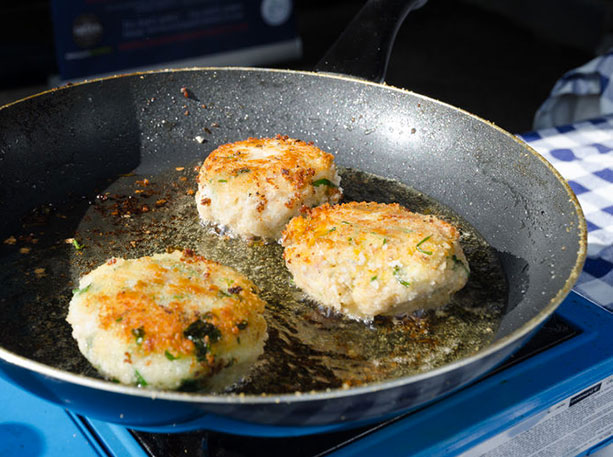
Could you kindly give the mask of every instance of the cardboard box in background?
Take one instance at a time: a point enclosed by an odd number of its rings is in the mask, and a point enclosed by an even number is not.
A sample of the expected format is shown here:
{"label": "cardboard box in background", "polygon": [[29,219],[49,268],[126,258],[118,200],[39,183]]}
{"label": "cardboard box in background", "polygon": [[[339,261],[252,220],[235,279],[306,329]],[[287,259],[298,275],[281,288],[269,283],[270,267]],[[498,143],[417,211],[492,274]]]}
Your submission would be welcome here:
{"label": "cardboard box in background", "polygon": [[72,80],[101,75],[157,68],[184,67],[200,65],[231,65],[254,66],[298,58],[301,54],[301,42],[297,35],[292,0],[51,0],[57,61],[61,80]]}

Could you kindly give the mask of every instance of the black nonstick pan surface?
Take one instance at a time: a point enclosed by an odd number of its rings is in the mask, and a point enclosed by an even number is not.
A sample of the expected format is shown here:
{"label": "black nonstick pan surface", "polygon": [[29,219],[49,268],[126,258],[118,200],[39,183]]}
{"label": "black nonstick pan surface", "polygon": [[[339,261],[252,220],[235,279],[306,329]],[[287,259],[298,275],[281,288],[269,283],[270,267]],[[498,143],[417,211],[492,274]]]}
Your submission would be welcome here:
{"label": "black nonstick pan surface", "polygon": [[[0,196],[3,290],[0,296],[0,371],[4,377],[41,397],[91,417],[150,431],[179,431],[202,428],[232,431],[235,423],[249,424],[251,434],[298,434],[342,428],[387,417],[434,400],[480,376],[518,348],[555,309],[572,287],[582,267],[586,248],[585,222],[577,200],[559,174],[535,152],[512,135],[464,111],[408,91],[345,76],[276,70],[239,68],[202,68],[124,75],[52,90],[0,108]],[[217,145],[251,137],[266,137],[280,134],[303,139],[335,154],[347,186],[347,198],[398,201],[417,210],[436,212],[466,228],[477,302],[468,300],[460,313],[420,315],[393,322],[374,322],[386,329],[372,341],[390,340],[381,351],[392,354],[400,368],[366,375],[361,352],[374,330],[368,326],[353,333],[338,316],[329,316],[288,288],[275,289],[287,273],[275,259],[278,247],[207,238],[191,205],[195,168]],[[290,351],[295,372],[270,368],[268,383],[257,383],[229,393],[163,392],[118,385],[100,378],[81,358],[64,320],[71,291],[79,275],[112,256],[133,256],[162,252],[173,244],[200,249],[257,277],[262,265],[273,265],[260,286],[268,290],[273,334],[268,350]],[[342,334],[336,340],[365,335],[334,350],[344,358],[358,352],[340,375],[319,362],[325,355],[314,329]],[[438,351],[439,359],[402,368],[417,353],[422,360]],[[284,297],[300,305],[284,312]],[[442,351],[440,342],[449,337],[456,343]],[[472,233],[487,244],[469,244]]]}

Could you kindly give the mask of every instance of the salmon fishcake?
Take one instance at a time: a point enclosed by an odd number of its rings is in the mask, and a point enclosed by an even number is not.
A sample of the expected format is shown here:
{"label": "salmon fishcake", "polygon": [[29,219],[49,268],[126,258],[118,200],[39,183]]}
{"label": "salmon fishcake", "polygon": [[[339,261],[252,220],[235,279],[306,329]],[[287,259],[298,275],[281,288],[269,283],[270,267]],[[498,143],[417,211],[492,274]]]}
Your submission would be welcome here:
{"label": "salmon fishcake", "polygon": [[469,266],[459,242],[459,234],[456,228],[434,216],[414,213],[396,204],[364,203],[352,202],[335,206],[325,205],[309,210],[306,215],[292,219],[284,231],[281,242],[284,248],[284,259],[296,285],[319,303],[355,318],[368,320],[377,315],[402,315],[421,309],[429,309],[447,304],[452,294],[462,288],[468,280]]}
{"label": "salmon fishcake", "polygon": [[341,199],[340,177],[337,172],[333,156],[310,143],[279,135],[275,138],[250,138],[246,140],[220,146],[206,158],[199,172],[196,199],[197,208],[202,221],[227,229],[233,234],[247,239],[257,237],[269,240],[278,240],[286,223],[303,210],[326,202],[335,203]]}
{"label": "salmon fishcake", "polygon": [[185,387],[219,391],[241,379],[262,353],[267,336],[267,326],[263,316],[265,302],[257,296],[256,285],[233,269],[205,259],[187,250],[127,260],[114,258],[82,277],[70,303],[67,321],[72,325],[73,333],[81,352],[102,375],[125,384],[164,389],[174,389]]}

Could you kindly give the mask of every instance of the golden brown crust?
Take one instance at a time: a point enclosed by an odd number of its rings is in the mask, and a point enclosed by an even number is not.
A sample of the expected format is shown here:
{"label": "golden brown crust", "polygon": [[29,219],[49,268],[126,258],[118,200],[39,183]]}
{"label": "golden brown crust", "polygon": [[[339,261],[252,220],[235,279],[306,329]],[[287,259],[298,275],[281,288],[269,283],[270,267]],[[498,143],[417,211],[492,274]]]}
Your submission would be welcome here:
{"label": "golden brown crust", "polygon": [[307,210],[304,215],[293,218],[283,231],[281,242],[284,248],[283,256],[296,284],[322,305],[329,306],[354,317],[369,318],[381,314],[395,315],[446,304],[452,294],[465,285],[468,275],[468,266],[460,245],[458,230],[450,224],[434,216],[414,213],[396,204],[383,204],[371,202],[351,202],[333,206],[326,204]]}
{"label": "golden brown crust", "polygon": [[[200,170],[198,181],[202,185],[206,184],[225,183],[231,181],[234,186],[254,185],[259,188],[265,182],[278,190],[279,186],[273,178],[282,177],[292,196],[284,204],[291,209],[302,197],[302,191],[311,184],[318,170],[327,170],[333,165],[334,159],[333,155],[323,151],[310,142],[290,138],[286,136],[278,135],[274,138],[248,138],[247,140],[221,145],[206,158]],[[254,148],[263,150],[273,148],[282,151],[282,155],[273,159],[266,155],[261,157],[253,154]],[[267,203],[264,192],[254,191],[260,199],[259,212],[263,211]],[[338,187],[330,186],[328,190],[329,195],[340,193]]]}
{"label": "golden brown crust", "polygon": [[[286,260],[291,257],[293,243],[300,243],[300,250],[306,253],[317,243],[330,248],[341,245],[349,245],[358,248],[365,243],[371,243],[394,246],[394,240],[407,245],[409,255],[416,253],[426,261],[431,257],[422,251],[430,252],[426,249],[432,237],[425,241],[423,245],[417,246],[423,239],[437,232],[454,242],[458,240],[459,234],[454,226],[434,216],[414,213],[396,203],[384,204],[369,202],[350,202],[340,205],[324,204],[318,207],[307,209],[305,215],[293,219],[283,232],[282,244],[287,247],[284,253]],[[406,242],[412,238],[416,243]],[[306,261],[303,254],[302,263]],[[418,226],[423,223],[428,225]]]}
{"label": "golden brown crust", "polygon": [[237,271],[201,257],[189,250],[152,255],[136,259],[113,259],[82,277],[70,303],[66,319],[73,329],[73,335],[82,353],[102,375],[122,383],[152,388],[176,389],[187,383],[211,391],[221,391],[244,376],[262,353],[267,336],[264,314],[265,302],[258,297],[255,285]]}
{"label": "golden brown crust", "polygon": [[[224,346],[234,344],[240,327],[246,324],[251,316],[263,312],[265,304],[256,294],[257,289],[249,280],[230,274],[226,267],[186,250],[172,262],[159,262],[149,258],[139,259],[140,276],[130,288],[96,288],[84,294],[87,306],[97,310],[101,329],[113,329],[128,343],[133,342],[142,333],[142,340],[139,344],[139,352],[144,355],[151,353],[163,353],[168,349],[173,356],[193,354],[195,344],[186,336],[185,331],[191,324],[203,318],[202,307],[194,306],[194,302],[207,304],[206,320],[220,330],[221,338],[214,347],[221,351]],[[108,265],[118,263],[110,261]]]}
{"label": "golden brown crust", "polygon": [[[249,176],[256,176],[263,172],[266,176],[271,171],[277,172],[289,181],[296,182],[298,186],[306,184],[306,178],[314,172],[309,166],[307,160],[317,160],[322,166],[329,168],[333,162],[334,157],[318,148],[311,142],[308,143],[297,139],[292,139],[287,136],[278,135],[274,138],[255,138],[251,137],[246,140],[221,145],[208,156],[200,170],[202,180],[203,170],[206,174],[213,173],[217,176],[225,175],[236,176],[248,173],[254,173]],[[284,152],[283,160],[279,160],[271,170],[271,164],[266,158],[249,158],[249,148],[264,148],[272,145],[283,148]],[[310,170],[305,176],[305,170]]]}

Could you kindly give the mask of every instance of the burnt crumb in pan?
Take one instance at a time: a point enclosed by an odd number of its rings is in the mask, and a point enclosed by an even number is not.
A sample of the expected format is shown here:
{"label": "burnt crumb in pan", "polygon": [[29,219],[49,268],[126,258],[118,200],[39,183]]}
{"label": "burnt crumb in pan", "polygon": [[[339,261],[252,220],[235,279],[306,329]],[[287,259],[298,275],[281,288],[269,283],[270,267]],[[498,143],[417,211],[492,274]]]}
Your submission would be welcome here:
{"label": "burnt crumb in pan", "polygon": [[264,353],[255,366],[250,379],[231,389],[235,392],[276,394],[342,388],[424,372],[475,353],[490,342],[498,326],[507,296],[505,279],[496,255],[476,231],[458,217],[426,196],[394,181],[348,169],[339,169],[344,189],[344,201],[396,202],[416,212],[436,215],[458,227],[462,245],[470,266],[469,281],[447,307],[401,318],[377,318],[368,325],[320,309],[294,285],[282,260],[282,246],[229,238],[211,233],[201,226],[193,203],[198,167],[193,165],[174,168],[157,176],[122,175],[106,189],[90,199],[77,199],[61,206],[40,208],[23,222],[23,230],[2,240],[2,282],[5,286],[0,294],[0,324],[5,330],[0,337],[0,344],[10,351],[63,370],[92,377],[100,377],[80,353],[65,320],[69,301],[80,277],[111,257],[134,258],[161,252],[169,248],[189,248],[210,259],[236,269],[254,282],[262,292],[260,297],[268,303],[265,313],[269,334]]}

